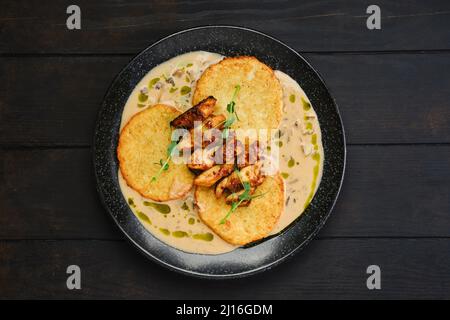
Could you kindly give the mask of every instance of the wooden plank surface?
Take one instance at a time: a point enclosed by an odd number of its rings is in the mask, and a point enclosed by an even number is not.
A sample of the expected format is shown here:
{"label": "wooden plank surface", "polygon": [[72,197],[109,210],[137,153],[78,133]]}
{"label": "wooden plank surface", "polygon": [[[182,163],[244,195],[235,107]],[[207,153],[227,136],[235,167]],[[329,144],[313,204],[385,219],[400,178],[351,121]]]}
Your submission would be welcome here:
{"label": "wooden plank surface", "polygon": [[[450,2],[445,0],[377,1],[382,13],[382,30],[370,31],[366,28],[368,2],[356,0],[342,1],[261,1],[125,0],[77,1],[82,10],[82,31],[67,31],[66,24],[68,0],[46,3],[35,0],[7,0],[2,2],[0,16],[0,298],[221,298],[226,299],[375,298],[450,298],[450,72]],[[185,28],[213,24],[241,25],[268,33],[301,52],[322,75],[339,105],[347,134],[348,156],[346,176],[341,195],[330,219],[315,241],[288,262],[261,275],[234,281],[205,281],[176,274],[148,261],[126,242],[100,203],[95,188],[90,150],[96,115],[110,82],[133,56],[158,39]],[[66,266],[77,263],[82,269],[82,291],[66,290]],[[382,291],[369,291],[366,287],[366,267],[372,264],[380,265],[382,272]]]}
{"label": "wooden plank surface", "polygon": [[[420,54],[346,55],[324,55],[310,54],[306,56],[322,75],[338,103],[344,122],[348,144],[385,143],[450,143],[450,58],[450,53],[426,55]],[[91,144],[96,116],[99,107],[110,83],[117,73],[124,67],[131,57],[58,57],[0,58],[0,145],[80,145],[87,146]]]}
{"label": "wooden plank surface", "polygon": [[[406,145],[404,146],[349,146],[347,171],[341,196],[330,220],[319,237],[450,237],[450,162],[450,145]],[[16,150],[4,150],[0,155],[0,212],[5,213],[0,215],[0,239],[122,239],[121,235],[114,227],[105,210],[101,207],[95,189],[89,149],[20,149]]]}
{"label": "wooden plank surface", "polygon": [[[148,261],[126,242],[114,241],[0,241],[0,283],[2,287],[2,297],[43,298],[138,298],[167,299],[294,299],[347,299],[352,298],[365,299],[394,298],[398,299],[415,298],[450,298],[450,239],[350,239],[346,240],[316,240],[290,260],[265,273],[243,279],[222,281],[210,281],[191,278],[171,272],[152,262]],[[73,263],[81,267],[81,290],[70,291],[66,289],[66,268]],[[381,267],[381,290],[369,291],[366,286],[366,267],[374,264]]]}
{"label": "wooden plank surface", "polygon": [[381,8],[382,20],[382,30],[368,31],[366,24],[368,2],[358,0],[338,1],[262,1],[257,0],[247,1],[158,1],[136,0],[131,2],[122,0],[96,1],[80,0],[75,3],[80,6],[82,14],[82,31],[69,32],[66,27],[66,8],[74,2],[67,0],[55,2],[49,5],[37,0],[9,0],[2,2],[2,9],[0,13],[0,53],[137,53],[155,41],[176,31],[201,25],[220,24],[242,25],[260,30],[278,38],[301,51],[365,51],[408,50],[435,50],[450,49],[450,2],[443,0],[430,0],[396,1],[380,0],[375,3]]}

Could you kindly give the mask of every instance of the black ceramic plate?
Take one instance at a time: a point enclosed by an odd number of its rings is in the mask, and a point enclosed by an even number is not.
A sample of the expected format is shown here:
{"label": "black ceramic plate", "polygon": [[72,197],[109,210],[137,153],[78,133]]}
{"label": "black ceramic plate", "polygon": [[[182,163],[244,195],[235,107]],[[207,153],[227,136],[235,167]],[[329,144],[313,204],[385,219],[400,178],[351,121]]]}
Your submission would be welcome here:
{"label": "black ceramic plate", "polygon": [[[344,134],[340,116],[336,104],[319,75],[297,52],[275,39],[259,32],[239,27],[223,26],[210,26],[186,30],[167,37],[150,46],[131,61],[112,83],[105,97],[97,119],[94,142],[94,163],[98,191],[104,205],[124,234],[148,257],[173,270],[196,276],[212,278],[225,278],[245,276],[271,268],[287,258],[306,245],[317,233],[327,219],[337,198],[343,178],[346,151]],[[152,236],[141,224],[129,208],[121,193],[118,182],[118,161],[116,157],[116,151],[122,112],[127,99],[138,82],[155,66],[184,52],[203,50],[218,53],[227,56],[250,55],[255,56],[274,69],[279,69],[294,78],[301,86],[310,100],[318,116],[321,128],[325,156],[322,181],[313,200],[304,213],[282,233],[246,248],[239,248],[229,253],[218,255],[206,255],[187,253],[169,246]]]}

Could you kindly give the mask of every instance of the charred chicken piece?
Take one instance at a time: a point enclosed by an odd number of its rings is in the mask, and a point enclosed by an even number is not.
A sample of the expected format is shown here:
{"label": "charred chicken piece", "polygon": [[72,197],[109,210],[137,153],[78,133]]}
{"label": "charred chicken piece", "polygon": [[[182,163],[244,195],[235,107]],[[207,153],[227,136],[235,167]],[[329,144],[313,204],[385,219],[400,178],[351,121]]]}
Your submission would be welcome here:
{"label": "charred chicken piece", "polygon": [[214,156],[216,163],[230,164],[234,164],[236,158],[238,154],[244,152],[244,147],[241,141],[237,140],[234,135],[234,133],[230,133],[228,138],[225,140],[223,140]]}
{"label": "charred chicken piece", "polygon": [[227,176],[232,173],[234,169],[234,165],[232,164],[225,164],[223,165],[216,165],[209,169],[203,172],[194,179],[194,185],[209,187],[213,185],[219,180],[224,177]]}
{"label": "charred chicken piece", "polygon": [[[195,134],[201,135],[201,148],[204,148],[216,140],[214,139],[221,134],[221,130],[226,119],[225,115],[211,115],[205,119],[200,128],[199,132],[195,132]],[[199,128],[194,128],[189,130],[189,134],[186,134],[182,139],[178,145],[179,150],[186,150],[195,148],[194,131]],[[200,145],[198,142],[198,148]],[[216,129],[217,131],[211,129]]]}
{"label": "charred chicken piece", "polygon": [[265,178],[261,171],[262,163],[263,162],[256,162],[255,164],[245,167],[240,170],[241,177],[244,182],[249,182],[251,186],[252,187],[256,187],[262,184]]}
{"label": "charred chicken piece", "polygon": [[223,129],[223,126],[226,120],[226,116],[222,114],[218,114],[220,115],[211,115],[207,117],[203,123],[203,128],[206,129],[213,129],[211,128]]}
{"label": "charred chicken piece", "polygon": [[[202,139],[201,141],[203,149],[217,140],[215,139],[221,139],[222,136],[221,129],[223,129],[223,125],[227,118],[221,114],[219,115],[211,115],[203,122],[202,127]],[[193,130],[191,130],[193,145],[195,147],[195,143],[193,134]]]}
{"label": "charred chicken piece", "polygon": [[254,164],[261,159],[261,149],[262,147],[260,142],[259,141],[255,141],[250,144],[246,144],[240,151],[236,156],[237,161],[237,165],[240,169]]}
{"label": "charred chicken piece", "polygon": [[199,121],[203,122],[206,118],[212,114],[217,100],[213,97],[209,96],[197,104],[180,115],[170,122],[170,125],[176,128],[181,128],[190,129],[194,128],[194,122]]}
{"label": "charred chicken piece", "polygon": [[239,173],[238,172],[234,172],[230,175],[218,183],[215,190],[215,194],[217,198],[221,197],[226,190],[232,193],[235,193],[243,188],[243,182],[249,182],[251,187],[255,188],[261,184],[265,178],[261,171],[261,164],[262,163],[258,162],[253,165],[251,165],[241,169]]}
{"label": "charred chicken piece", "polygon": [[199,149],[195,150],[191,156],[191,160],[189,164],[186,166],[192,170],[199,170],[204,171],[209,169],[213,167],[215,163],[214,161],[214,157],[213,156],[217,149],[217,147],[209,147],[211,148]]}
{"label": "charred chicken piece", "polygon": [[193,147],[193,140],[192,133],[188,134],[186,133],[181,139],[177,146],[178,149],[182,151],[184,151],[191,150]]}
{"label": "charred chicken piece", "polygon": [[[243,190],[236,192],[229,195],[225,198],[226,203],[230,205],[234,203],[236,203],[240,201],[239,198],[245,191],[246,190]],[[251,200],[245,200],[247,201],[242,201],[239,206],[239,207],[243,206],[247,206],[250,204]],[[250,192],[251,196],[255,192],[256,188],[252,188],[251,187]]]}

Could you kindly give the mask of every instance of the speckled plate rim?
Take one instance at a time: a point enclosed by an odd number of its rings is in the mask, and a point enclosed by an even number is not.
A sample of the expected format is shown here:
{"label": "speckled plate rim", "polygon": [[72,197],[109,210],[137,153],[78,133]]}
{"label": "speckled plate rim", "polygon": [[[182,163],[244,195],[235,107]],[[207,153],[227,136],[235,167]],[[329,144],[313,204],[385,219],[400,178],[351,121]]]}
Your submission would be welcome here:
{"label": "speckled plate rim", "polygon": [[[121,71],[113,80],[105,96],[96,120],[92,153],[97,190],[103,205],[116,224],[130,242],[143,254],[148,258],[169,269],[183,274],[202,278],[217,279],[238,278],[255,274],[270,269],[291,257],[307,245],[317,234],[326,222],[330,215],[335,205],[343,183],[346,164],[346,144],[344,127],[337,104],[320,74],[296,51],[276,38],[255,30],[246,27],[226,25],[214,25],[212,26],[202,26],[186,29],[172,34],[154,43],[135,56]],[[109,190],[105,188],[105,177],[102,167],[103,163],[98,162],[106,155],[101,153],[105,143],[99,137],[105,133],[105,124],[102,117],[108,110],[107,102],[114,88],[132,65],[153,48],[175,37],[193,32],[214,29],[222,31],[234,30],[252,33],[274,42],[283,47],[296,56],[306,66],[326,92],[331,103],[332,110],[337,118],[337,129],[341,143],[340,148],[339,179],[338,184],[331,201],[328,205],[327,212],[320,219],[319,223],[309,232],[307,237],[279,257],[256,267],[241,271],[224,272],[225,268],[211,272],[201,271],[175,265],[167,261],[166,256],[158,257],[152,249],[147,247],[149,243],[135,237],[138,229],[138,235],[143,236],[160,247],[168,251],[177,251],[179,255],[190,257],[207,257],[212,260],[216,257],[229,255],[242,250],[250,250],[280,237],[292,231],[293,227],[305,216],[314,214],[311,209],[317,201],[317,197],[322,186],[321,182],[314,198],[304,213],[287,228],[278,234],[268,238],[260,244],[246,248],[240,248],[232,252],[220,255],[206,255],[189,253],[181,251],[169,246],[152,235],[143,227],[128,207],[124,198],[120,195],[118,199],[119,205],[106,196]],[[117,211],[126,211],[128,221],[123,221]],[[117,142],[109,141],[114,154]],[[311,98],[309,92],[305,91],[315,107],[315,98]],[[325,151],[324,175],[327,156]],[[114,172],[109,172],[113,175],[111,178],[114,184]],[[130,89],[129,95],[137,83],[134,84]],[[121,117],[121,113],[115,117]],[[144,75],[149,71],[145,70]],[[116,180],[116,187],[119,185]]]}

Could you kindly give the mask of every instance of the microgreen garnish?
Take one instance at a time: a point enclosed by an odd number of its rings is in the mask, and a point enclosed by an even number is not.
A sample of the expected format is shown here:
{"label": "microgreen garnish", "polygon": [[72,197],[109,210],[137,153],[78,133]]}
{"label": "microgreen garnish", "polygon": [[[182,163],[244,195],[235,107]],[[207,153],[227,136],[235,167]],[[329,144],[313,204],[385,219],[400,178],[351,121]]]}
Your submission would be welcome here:
{"label": "microgreen garnish", "polygon": [[[219,224],[224,224],[231,215],[243,202],[252,200],[253,199],[260,197],[266,194],[267,192],[260,194],[255,195],[251,195],[251,186],[250,182],[246,181],[243,181],[242,177],[239,171],[235,168],[234,172],[237,174],[244,189],[244,192],[238,196],[238,201],[231,204],[231,208],[230,209],[223,219],[221,220]],[[235,196],[235,193],[231,194]]]}
{"label": "microgreen garnish", "polygon": [[261,194],[253,195],[249,195],[245,197],[243,197],[246,192],[245,192],[239,196],[239,201],[237,202],[233,202],[230,209],[223,219],[221,220],[219,224],[225,224],[225,223],[234,211],[245,201],[249,201],[253,199],[261,197],[267,193],[267,192]]}
{"label": "microgreen garnish", "polygon": [[235,100],[240,90],[240,85],[236,85],[235,88],[235,90],[232,99],[227,105],[227,109],[228,113],[233,114],[234,114],[237,120],[239,120],[239,118],[236,112],[235,107],[236,103]]}
{"label": "microgreen garnish", "polygon": [[240,85],[236,85],[234,93],[231,101],[228,103],[226,108],[228,113],[229,113],[229,117],[227,119],[224,123],[224,128],[222,136],[224,139],[228,138],[229,133],[229,129],[233,123],[237,120],[239,121],[239,118],[236,112],[236,108],[235,107],[236,103],[235,100],[240,90]]}
{"label": "microgreen garnish", "polygon": [[151,181],[152,182],[156,181],[159,177],[163,171],[167,171],[169,168],[169,162],[172,156],[172,153],[176,146],[177,146],[178,142],[172,140],[167,149],[167,157],[165,161],[162,159],[160,159],[159,163],[155,163],[159,165],[160,165],[161,168],[159,170],[156,175],[152,176]]}

